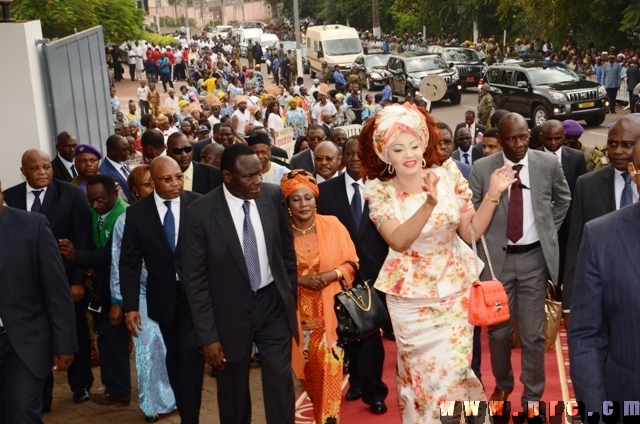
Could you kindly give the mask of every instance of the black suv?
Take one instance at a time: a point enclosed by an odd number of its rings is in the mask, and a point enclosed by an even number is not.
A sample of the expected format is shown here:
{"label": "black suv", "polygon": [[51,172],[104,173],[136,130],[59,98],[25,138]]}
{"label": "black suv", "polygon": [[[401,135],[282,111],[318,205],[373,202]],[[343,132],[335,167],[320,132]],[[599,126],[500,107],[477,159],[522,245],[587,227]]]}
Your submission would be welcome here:
{"label": "black suv", "polygon": [[460,47],[444,47],[435,45],[428,48],[428,53],[438,54],[450,67],[458,72],[463,89],[470,87],[477,87],[481,78],[482,78],[484,65],[478,55],[473,49]]}
{"label": "black suv", "polygon": [[460,84],[460,79],[457,71],[449,68],[439,55],[425,53],[405,52],[403,53],[391,55],[387,64],[387,69],[392,75],[390,79],[390,83],[393,93],[402,96],[413,95],[419,88],[422,78],[428,75],[436,74],[443,78],[447,86],[447,90],[444,97],[450,100],[452,104],[459,104],[461,100],[462,87]]}
{"label": "black suv", "polygon": [[505,109],[511,112],[516,112],[533,121],[534,125],[540,125],[550,119],[566,120],[564,119],[583,120],[589,125],[598,126],[603,122],[609,109],[605,88],[597,83],[583,79],[566,66],[555,62],[539,61],[530,61],[521,63],[497,64],[489,67],[483,78],[491,87],[490,92],[496,102],[496,109]]}

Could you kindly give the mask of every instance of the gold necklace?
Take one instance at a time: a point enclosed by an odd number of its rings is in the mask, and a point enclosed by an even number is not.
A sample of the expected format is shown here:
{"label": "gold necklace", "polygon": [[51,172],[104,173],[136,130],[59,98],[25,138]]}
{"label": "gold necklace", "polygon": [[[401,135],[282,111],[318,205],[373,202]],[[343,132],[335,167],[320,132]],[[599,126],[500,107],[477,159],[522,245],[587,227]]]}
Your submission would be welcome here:
{"label": "gold necklace", "polygon": [[309,232],[315,228],[316,224],[315,214],[313,222],[309,228],[305,229],[301,229],[296,226],[295,225],[293,222],[293,218],[291,221],[291,225],[294,230],[299,232],[304,236]]}

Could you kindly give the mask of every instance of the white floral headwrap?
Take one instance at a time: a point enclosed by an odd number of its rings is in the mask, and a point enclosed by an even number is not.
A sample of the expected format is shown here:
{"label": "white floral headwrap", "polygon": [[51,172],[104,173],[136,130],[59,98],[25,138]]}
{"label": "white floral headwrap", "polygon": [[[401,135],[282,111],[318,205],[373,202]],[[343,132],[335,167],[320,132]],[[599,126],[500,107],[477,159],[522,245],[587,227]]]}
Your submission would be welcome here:
{"label": "white floral headwrap", "polygon": [[388,150],[398,135],[402,132],[407,132],[416,136],[419,141],[422,152],[426,150],[429,139],[429,134],[425,118],[415,105],[406,102],[402,105],[393,105],[384,107],[381,111],[377,113],[375,123],[375,131],[373,137],[373,146],[376,153],[383,162],[389,164],[388,154]]}

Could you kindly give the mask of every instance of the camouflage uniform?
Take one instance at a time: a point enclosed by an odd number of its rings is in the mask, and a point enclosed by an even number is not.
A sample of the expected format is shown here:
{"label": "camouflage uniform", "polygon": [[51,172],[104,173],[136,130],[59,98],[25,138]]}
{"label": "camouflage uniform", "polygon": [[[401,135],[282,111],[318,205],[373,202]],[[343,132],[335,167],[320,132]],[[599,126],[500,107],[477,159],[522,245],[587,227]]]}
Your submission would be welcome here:
{"label": "camouflage uniform", "polygon": [[607,155],[606,154],[606,145],[599,148],[595,146],[590,146],[583,144],[582,145],[580,150],[584,153],[588,171],[594,171],[602,168],[606,166],[610,163]]}

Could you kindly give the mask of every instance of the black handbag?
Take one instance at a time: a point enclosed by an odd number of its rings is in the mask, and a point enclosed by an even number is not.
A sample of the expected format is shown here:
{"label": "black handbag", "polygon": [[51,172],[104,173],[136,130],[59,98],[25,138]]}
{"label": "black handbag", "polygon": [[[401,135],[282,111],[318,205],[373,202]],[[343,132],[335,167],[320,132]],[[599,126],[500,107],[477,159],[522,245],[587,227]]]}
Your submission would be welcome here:
{"label": "black handbag", "polygon": [[356,278],[354,285],[351,289],[347,289],[344,280],[340,280],[343,290],[334,296],[335,302],[334,306],[338,322],[337,333],[339,342],[344,343],[349,343],[359,341],[368,337],[378,331],[389,322],[389,316],[382,302],[374,289],[369,285],[368,281],[364,281],[360,278],[357,264],[349,262],[352,267],[356,270]]}

